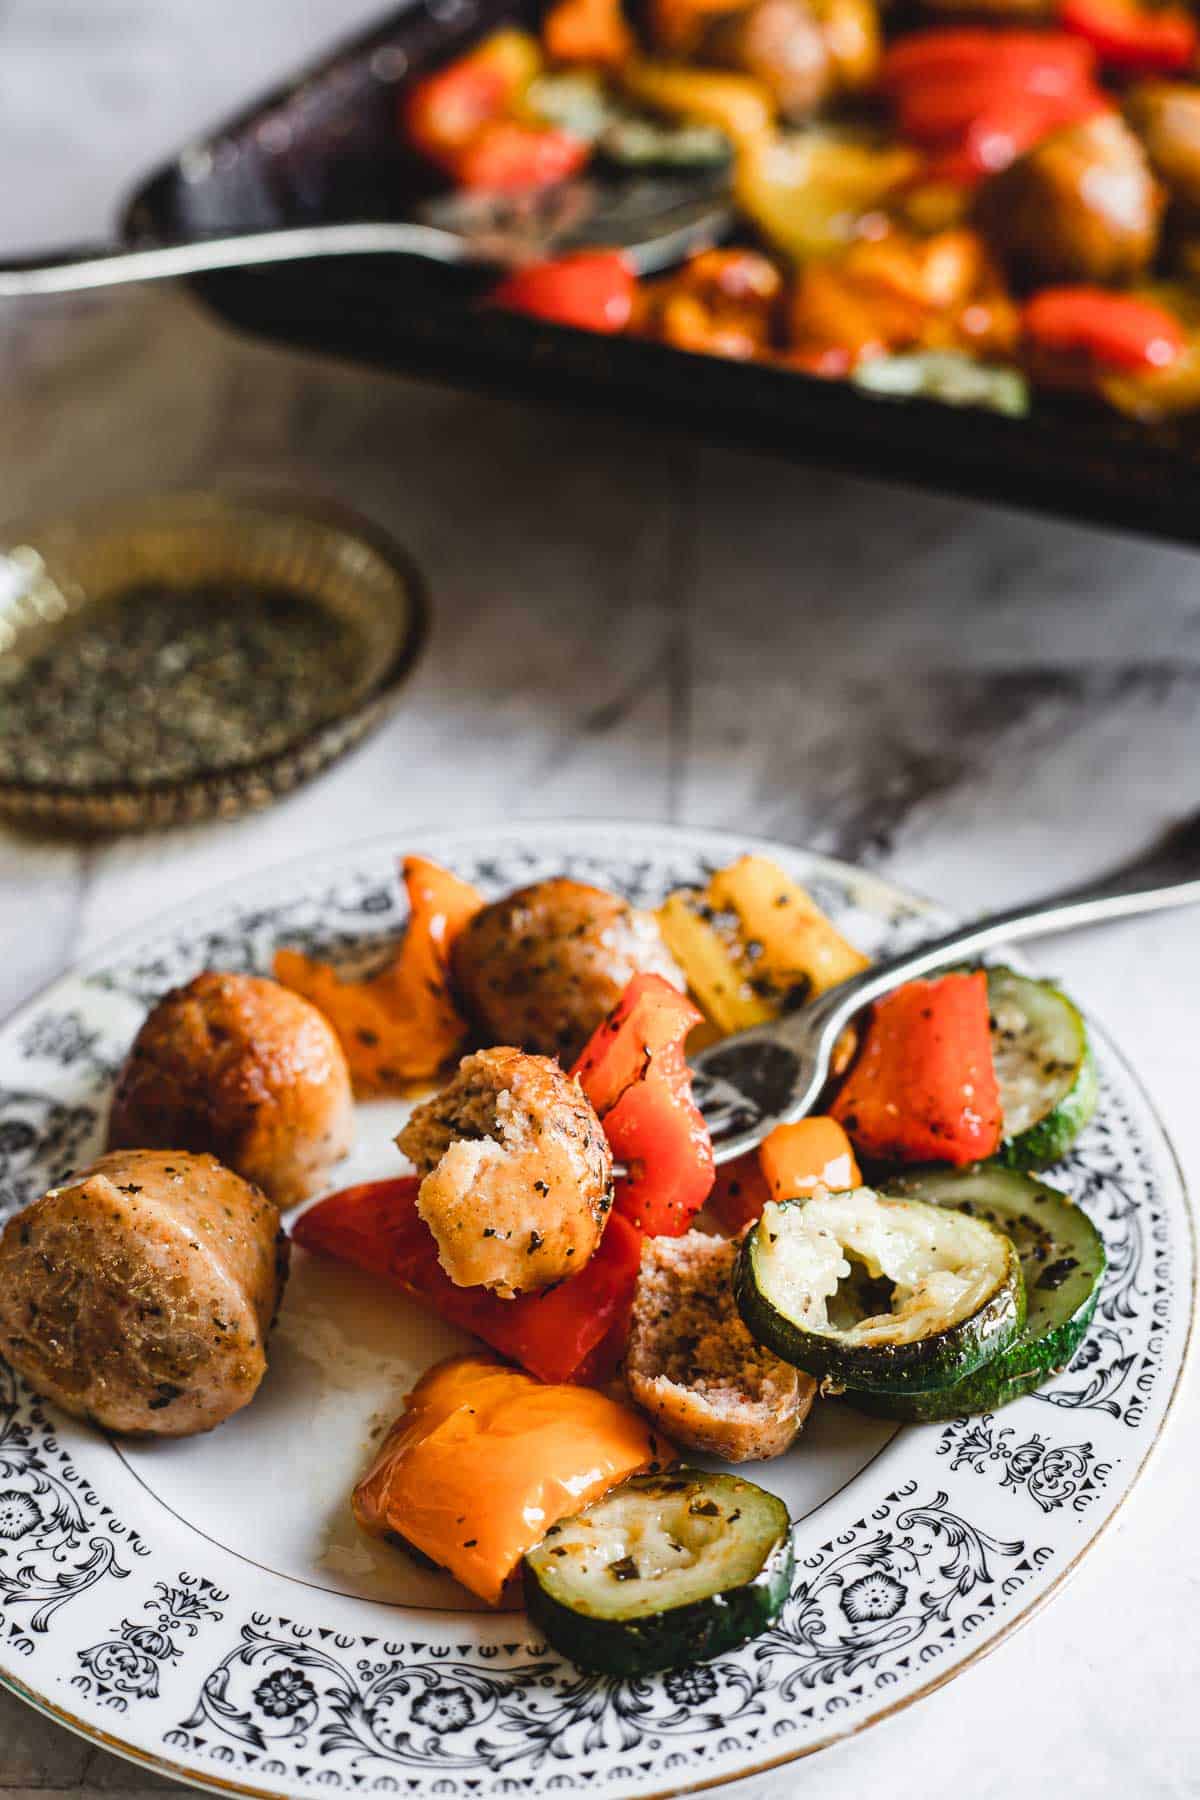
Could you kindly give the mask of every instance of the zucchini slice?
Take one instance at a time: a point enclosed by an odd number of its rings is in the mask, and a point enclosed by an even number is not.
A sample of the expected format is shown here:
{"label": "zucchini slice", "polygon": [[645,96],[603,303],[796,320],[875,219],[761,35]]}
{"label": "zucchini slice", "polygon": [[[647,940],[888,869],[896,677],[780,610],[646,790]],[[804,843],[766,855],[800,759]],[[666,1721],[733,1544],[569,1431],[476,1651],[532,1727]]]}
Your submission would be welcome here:
{"label": "zucchini slice", "polygon": [[559,70],[537,76],[525,90],[521,109],[538,122],[558,127],[594,146],[601,157],[625,172],[719,171],[731,163],[733,151],[729,137],[717,127],[699,122],[674,120],[632,107],[613,94],[601,78],[585,70]]}
{"label": "zucchini slice", "polygon": [[622,1676],[673,1669],[725,1652],[759,1634],[776,1620],[791,1589],[793,1557],[789,1515],[782,1501],[741,1477],[682,1468],[667,1473],[633,1477],[575,1517],[557,1523],[523,1563],[524,1598],[530,1618],[559,1652],[583,1668]]}
{"label": "zucchini slice", "polygon": [[1093,1115],[1097,1102],[1097,1080],[1085,1020],[1071,1001],[1050,982],[1034,980],[1003,966],[987,969],[993,1058],[1002,1098],[1005,1136],[997,1157],[1006,1166],[1022,1170],[1041,1169],[1061,1158]]}
{"label": "zucchini slice", "polygon": [[1027,1297],[1026,1321],[1011,1344],[985,1365],[948,1388],[906,1396],[850,1396],[853,1403],[873,1415],[915,1422],[942,1420],[996,1409],[1033,1390],[1068,1364],[1085,1337],[1095,1309],[1106,1269],[1105,1247],[1092,1221],[1068,1196],[1028,1175],[988,1164],[962,1170],[915,1171],[889,1184],[890,1192],[958,1210],[997,1226],[1012,1238],[1021,1261]]}
{"label": "zucchini slice", "polygon": [[732,148],[729,138],[716,127],[698,122],[668,121],[649,116],[629,115],[612,119],[598,139],[596,148],[600,155],[622,171],[714,171],[726,168],[732,161]]}
{"label": "zucchini slice", "polygon": [[983,1220],[914,1199],[882,1198],[867,1187],[839,1193],[820,1193],[806,1200],[769,1203],[742,1245],[734,1275],[736,1300],[750,1333],[781,1357],[833,1387],[905,1393],[956,1383],[1009,1344],[1024,1318],[1024,1288],[1016,1250],[1008,1236]]}

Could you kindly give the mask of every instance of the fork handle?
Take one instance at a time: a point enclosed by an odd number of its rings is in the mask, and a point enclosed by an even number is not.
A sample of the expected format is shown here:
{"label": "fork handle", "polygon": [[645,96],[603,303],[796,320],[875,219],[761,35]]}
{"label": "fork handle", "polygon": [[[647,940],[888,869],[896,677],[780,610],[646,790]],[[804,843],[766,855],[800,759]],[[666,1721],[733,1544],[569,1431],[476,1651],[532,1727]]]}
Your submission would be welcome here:
{"label": "fork handle", "polygon": [[462,264],[480,260],[465,238],[434,226],[408,221],[363,221],[244,233],[137,249],[90,246],[0,266],[0,299],[40,297],[66,294],[130,283],[177,278],[199,273],[328,257],[409,254],[447,264]]}
{"label": "fork handle", "polygon": [[1140,857],[1080,887],[978,919],[876,965],[828,992],[828,1004],[815,1003],[825,1014],[824,1031],[832,1036],[861,1008],[904,983],[1005,944],[1119,919],[1200,903],[1200,814],[1196,814],[1169,832]]}

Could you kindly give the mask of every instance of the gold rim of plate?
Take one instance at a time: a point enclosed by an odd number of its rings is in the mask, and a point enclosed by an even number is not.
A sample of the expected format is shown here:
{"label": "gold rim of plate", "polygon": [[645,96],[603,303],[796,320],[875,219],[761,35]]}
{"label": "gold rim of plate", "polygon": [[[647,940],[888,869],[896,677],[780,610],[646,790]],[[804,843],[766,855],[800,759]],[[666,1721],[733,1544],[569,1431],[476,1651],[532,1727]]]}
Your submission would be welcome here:
{"label": "gold rim of plate", "polygon": [[142,583],[197,590],[206,584],[250,582],[290,591],[321,607],[343,632],[361,641],[362,667],[355,680],[322,717],[281,743],[207,767],[201,762],[175,775],[140,778],[133,767],[118,778],[68,784],[0,776],[0,818],[29,827],[103,833],[135,831],[237,816],[263,808],[308,781],[357,744],[388,715],[425,642],[428,615],[427,584],[412,558],[382,530],[340,505],[290,494],[235,490],[184,491],[98,505],[68,515],[22,522],[0,532],[0,658],[53,638],[55,629]]}

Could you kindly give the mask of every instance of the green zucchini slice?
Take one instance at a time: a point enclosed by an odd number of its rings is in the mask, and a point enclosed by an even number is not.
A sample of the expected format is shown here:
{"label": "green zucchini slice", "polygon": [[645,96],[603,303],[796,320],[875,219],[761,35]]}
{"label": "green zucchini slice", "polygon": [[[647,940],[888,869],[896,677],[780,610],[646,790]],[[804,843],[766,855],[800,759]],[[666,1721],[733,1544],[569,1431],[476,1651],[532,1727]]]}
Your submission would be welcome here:
{"label": "green zucchini slice", "polygon": [[987,969],[993,1059],[1001,1092],[1005,1136],[997,1158],[1007,1166],[1022,1170],[1041,1169],[1061,1158],[1093,1115],[1097,1101],[1096,1073],[1086,1026],[1076,1006],[1050,982],[1031,979],[1004,966]]}
{"label": "green zucchini slice", "polygon": [[554,71],[537,77],[525,91],[523,106],[541,120],[593,145],[599,156],[625,172],[707,171],[724,169],[732,160],[732,145],[725,132],[704,123],[671,120],[631,107],[611,92],[602,79],[584,70]]}
{"label": "green zucchini slice", "polygon": [[937,350],[866,358],[853,373],[850,379],[864,390],[891,397],[926,397],[952,405],[983,408],[1011,417],[1024,417],[1030,411],[1030,388],[1026,377],[1015,368],[980,362],[975,356],[961,352]]}
{"label": "green zucchini slice", "polygon": [[598,153],[622,171],[714,171],[723,169],[733,161],[730,140],[717,128],[699,123],[665,121],[646,116],[632,115],[614,119],[597,139]]}
{"label": "green zucchini slice", "polygon": [[954,1383],[1006,1347],[1024,1318],[1024,1288],[1017,1254],[1009,1237],[985,1221],[914,1199],[883,1198],[866,1187],[839,1193],[819,1193],[806,1200],[769,1203],[741,1247],[733,1278],[738,1307],[751,1334],[776,1354],[832,1387],[906,1393]]}
{"label": "green zucchini slice", "polygon": [[1067,1365],[1083,1341],[1096,1307],[1106,1268],[1104,1245],[1092,1221],[1069,1197],[1033,1177],[988,1163],[961,1170],[914,1171],[889,1183],[889,1192],[956,1209],[994,1225],[1011,1236],[1021,1260],[1027,1298],[1026,1321],[1011,1344],[985,1365],[948,1388],[905,1396],[850,1396],[852,1403],[874,1415],[914,1422],[942,1420],[998,1408],[1030,1392]]}
{"label": "green zucchini slice", "polygon": [[683,1468],[661,1474],[634,1477],[579,1514],[552,1527],[543,1542],[523,1560],[523,1580],[527,1613],[553,1646],[580,1667],[620,1676],[677,1668],[725,1652],[759,1634],[776,1620],[790,1591],[794,1559],[788,1509],[779,1499],[740,1477]]}

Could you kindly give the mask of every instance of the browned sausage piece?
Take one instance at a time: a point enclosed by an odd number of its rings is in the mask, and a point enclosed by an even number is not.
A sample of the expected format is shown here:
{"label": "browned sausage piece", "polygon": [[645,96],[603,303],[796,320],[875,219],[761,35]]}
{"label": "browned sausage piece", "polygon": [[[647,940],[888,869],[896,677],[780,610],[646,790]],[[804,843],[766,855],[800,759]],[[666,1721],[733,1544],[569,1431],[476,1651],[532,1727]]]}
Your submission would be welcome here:
{"label": "browned sausage piece", "polygon": [[396,1141],[423,1175],[417,1206],[437,1242],[441,1265],[456,1286],[485,1286],[505,1298],[548,1286],[581,1270],[599,1243],[612,1201],[612,1158],[599,1120],[579,1085],[552,1060],[501,1046],[464,1058],[454,1079],[440,1094],[417,1108]]}
{"label": "browned sausage piece", "polygon": [[756,0],[748,9],[717,18],[705,36],[701,59],[753,76],[767,88],[782,114],[792,120],[804,118],[828,99],[835,85],[835,73],[822,26],[805,0]]}
{"label": "browned sausage piece", "polygon": [[265,1341],[286,1279],[288,1246],[274,1202],[210,1156],[169,1150],[117,1152],[104,1157],[9,1220],[0,1239],[0,1352],[48,1399],[113,1431],[178,1437],[210,1429],[249,1402],[266,1371]]}
{"label": "browned sausage piece", "polygon": [[317,1191],[352,1144],[354,1121],[350,1079],[342,1048],[322,1014],[308,1001],[268,978],[208,971],[163,997],[146,1017],[119,1076],[109,1123],[108,1147],[168,1147],[210,1152],[286,1208]]}
{"label": "browned sausage piece", "polygon": [[1118,114],[1106,112],[1054,133],[983,186],[977,205],[977,222],[1018,277],[1040,283],[1071,282],[1119,283],[1133,279],[1150,264],[1157,246],[1164,199],[1140,143]]}
{"label": "browned sausage piece", "polygon": [[1146,148],[1152,166],[1166,184],[1172,199],[1192,208],[1200,208],[1200,85],[1178,82],[1154,81],[1140,84],[1128,94],[1125,108],[1127,118]]}
{"label": "browned sausage piece", "polygon": [[682,989],[683,979],[662,943],[654,916],[633,909],[624,900],[597,888],[560,878],[542,882],[518,891],[482,909],[458,937],[453,952],[453,972],[463,1000],[489,1042],[515,1044],[570,1064],[619,998],[632,976],[640,971],[657,972]]}
{"label": "browned sausage piece", "polygon": [[717,1455],[730,1462],[768,1459],[782,1454],[797,1437],[817,1393],[815,1382],[754,1341],[741,1319],[733,1296],[732,1279],[737,1243],[693,1230],[678,1238],[655,1238],[644,1241],[625,1363],[625,1379],[633,1401],[679,1445]]}
{"label": "browned sausage piece", "polygon": [[698,58],[748,74],[766,87],[785,119],[799,122],[837,94],[857,91],[874,79],[880,55],[880,32],[874,0],[756,0],[747,8],[717,17],[706,32]]}

